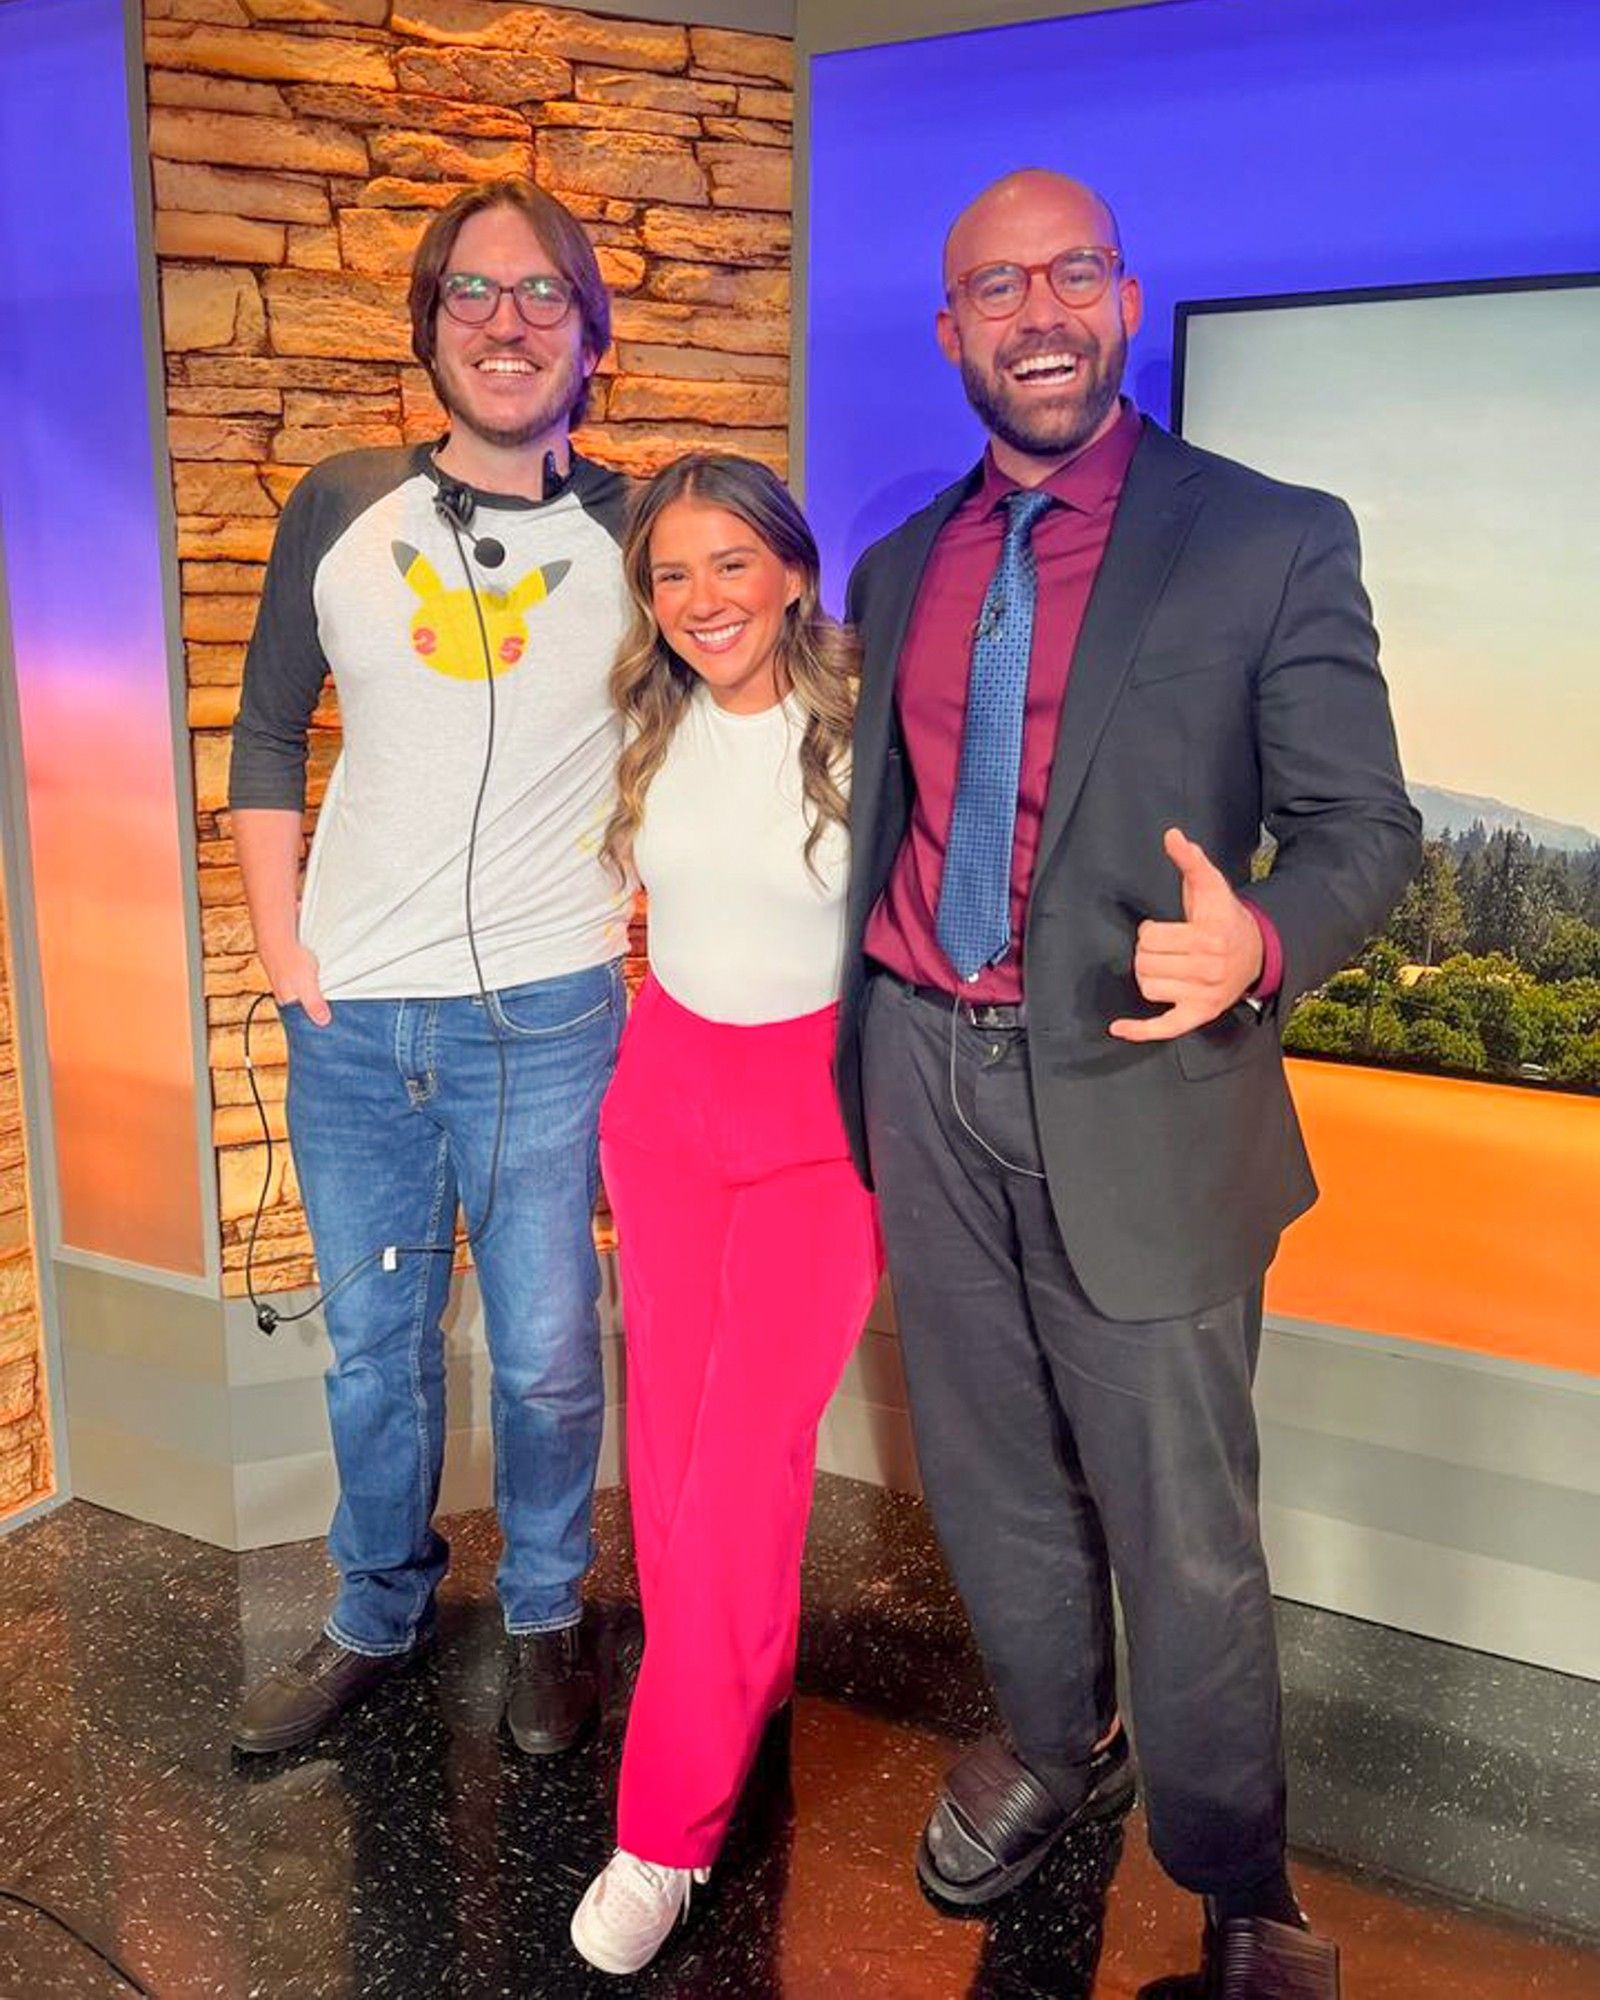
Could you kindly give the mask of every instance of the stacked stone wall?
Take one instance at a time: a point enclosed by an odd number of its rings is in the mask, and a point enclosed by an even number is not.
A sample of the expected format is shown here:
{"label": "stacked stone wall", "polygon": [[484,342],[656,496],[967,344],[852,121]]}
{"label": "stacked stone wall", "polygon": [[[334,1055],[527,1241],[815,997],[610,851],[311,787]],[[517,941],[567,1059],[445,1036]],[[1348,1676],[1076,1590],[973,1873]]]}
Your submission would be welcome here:
{"label": "stacked stone wall", "polygon": [[[560,196],[588,227],[615,298],[614,335],[579,443],[594,459],[642,474],[697,446],[741,450],[784,470],[788,403],[792,47],[786,40],[725,30],[631,21],[503,0],[146,0],[145,35],[156,231],[198,818],[199,874],[226,1289],[241,1292],[244,1245],[267,1163],[241,1057],[243,1013],[264,981],[253,951],[225,805],[228,737],[265,562],[282,502],[310,464],[339,449],[433,438],[444,425],[426,377],[411,356],[404,289],[413,246],[432,213],[466,184],[522,172]],[[304,1284],[312,1265],[285,1147],[276,1146],[257,1256],[260,1289]],[[274,1139],[284,1137],[282,1032],[264,1009],[251,1048]],[[317,714],[310,771],[313,813],[339,745],[331,692]]]}
{"label": "stacked stone wall", "polygon": [[34,1254],[31,1240],[24,1130],[4,895],[0,886],[0,1517],[17,1511],[50,1493],[53,1481],[45,1412],[41,1325]]}

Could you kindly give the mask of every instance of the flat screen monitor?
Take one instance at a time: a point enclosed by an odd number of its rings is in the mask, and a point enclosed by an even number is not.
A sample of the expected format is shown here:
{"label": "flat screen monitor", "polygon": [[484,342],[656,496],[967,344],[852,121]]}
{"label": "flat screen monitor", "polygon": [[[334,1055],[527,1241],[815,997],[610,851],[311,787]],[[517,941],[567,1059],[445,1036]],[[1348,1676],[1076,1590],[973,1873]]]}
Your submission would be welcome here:
{"label": "flat screen monitor", "polygon": [[1284,1031],[1291,1052],[1582,1091],[1600,1091],[1600,273],[1528,279],[1185,302],[1177,310],[1173,421],[1186,438],[1279,478],[1339,493],[1356,514],[1409,788],[1425,824],[1425,865],[1388,926],[1347,968],[1295,1006]]}

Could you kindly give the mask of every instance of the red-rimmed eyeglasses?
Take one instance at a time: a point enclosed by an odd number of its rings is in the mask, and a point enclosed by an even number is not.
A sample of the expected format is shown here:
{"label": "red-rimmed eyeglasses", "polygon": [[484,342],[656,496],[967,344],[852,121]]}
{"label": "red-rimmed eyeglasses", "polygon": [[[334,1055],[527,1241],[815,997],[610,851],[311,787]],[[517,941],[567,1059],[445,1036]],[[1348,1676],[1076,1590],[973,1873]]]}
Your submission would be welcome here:
{"label": "red-rimmed eyeglasses", "polygon": [[960,293],[982,317],[999,320],[1020,311],[1036,274],[1044,274],[1055,297],[1065,306],[1079,311],[1097,304],[1124,263],[1120,251],[1107,246],[1081,246],[1064,250],[1046,263],[993,262],[975,266],[954,278],[948,291],[951,302]]}

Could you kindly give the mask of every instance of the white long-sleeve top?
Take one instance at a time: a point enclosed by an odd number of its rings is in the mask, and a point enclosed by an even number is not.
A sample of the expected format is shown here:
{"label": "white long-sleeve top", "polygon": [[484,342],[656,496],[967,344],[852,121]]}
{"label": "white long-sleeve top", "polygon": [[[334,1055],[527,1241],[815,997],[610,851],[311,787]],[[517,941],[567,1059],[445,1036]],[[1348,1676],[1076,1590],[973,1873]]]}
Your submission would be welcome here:
{"label": "white long-sleeve top", "polygon": [[798,756],[806,715],[794,696],[757,715],[729,714],[698,685],[648,792],[635,846],[635,863],[649,899],[649,954],[655,977],[675,1002],[708,1020],[745,1025],[795,1018],[828,1006],[840,996],[849,836],[839,825],[828,825],[808,867],[803,854],[807,831]]}

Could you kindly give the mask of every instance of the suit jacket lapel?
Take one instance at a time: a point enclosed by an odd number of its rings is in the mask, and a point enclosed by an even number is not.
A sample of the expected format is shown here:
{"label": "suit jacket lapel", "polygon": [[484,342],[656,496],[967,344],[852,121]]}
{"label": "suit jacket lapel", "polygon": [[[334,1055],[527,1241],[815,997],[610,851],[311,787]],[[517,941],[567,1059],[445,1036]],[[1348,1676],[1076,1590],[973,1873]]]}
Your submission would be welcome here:
{"label": "suit jacket lapel", "polygon": [[1036,888],[1067,825],[1102,734],[1169,573],[1187,535],[1200,499],[1197,462],[1189,449],[1148,421],[1130,466],[1073,657],[1041,827],[1033,880]]}
{"label": "suit jacket lapel", "polygon": [[943,490],[924,510],[907,521],[881,556],[880,578],[864,611],[860,633],[864,666],[856,735],[859,760],[877,769],[889,742],[898,665],[923,574],[939,532],[974,489],[982,468]]}
{"label": "suit jacket lapel", "polygon": [[907,521],[872,564],[872,586],[861,612],[859,634],[863,657],[863,677],[853,735],[851,830],[857,862],[852,881],[852,901],[875,902],[884,884],[874,879],[869,860],[878,850],[877,832],[884,807],[884,788],[894,727],[894,698],[899,662],[922,578],[939,532],[975,488],[982,467],[942,491],[924,510]]}

